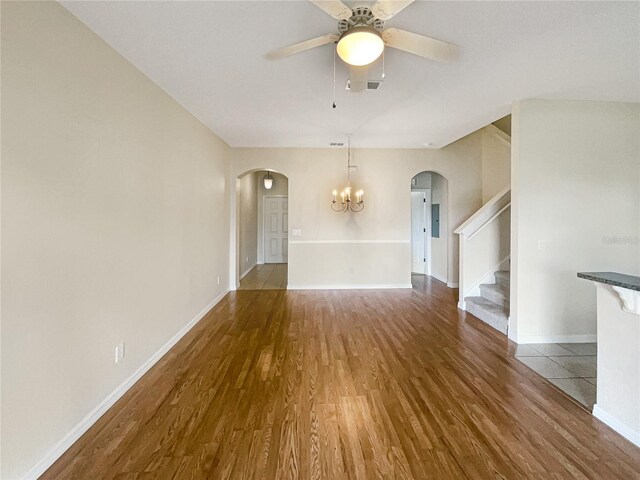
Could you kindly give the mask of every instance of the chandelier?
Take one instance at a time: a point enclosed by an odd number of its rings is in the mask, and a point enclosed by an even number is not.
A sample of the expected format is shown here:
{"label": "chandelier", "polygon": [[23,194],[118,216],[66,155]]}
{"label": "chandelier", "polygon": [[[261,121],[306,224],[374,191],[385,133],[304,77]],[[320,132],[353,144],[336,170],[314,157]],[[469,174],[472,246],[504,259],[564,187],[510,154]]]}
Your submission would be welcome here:
{"label": "chandelier", "polygon": [[355,199],[352,199],[352,189],[350,181],[350,176],[352,169],[357,167],[351,167],[351,155],[350,136],[348,136],[347,174],[347,185],[340,193],[340,200],[337,199],[338,194],[338,190],[333,190],[331,206],[332,210],[339,212],[346,212],[350,211],[355,212],[359,212],[364,209],[363,190],[359,190],[355,192]]}

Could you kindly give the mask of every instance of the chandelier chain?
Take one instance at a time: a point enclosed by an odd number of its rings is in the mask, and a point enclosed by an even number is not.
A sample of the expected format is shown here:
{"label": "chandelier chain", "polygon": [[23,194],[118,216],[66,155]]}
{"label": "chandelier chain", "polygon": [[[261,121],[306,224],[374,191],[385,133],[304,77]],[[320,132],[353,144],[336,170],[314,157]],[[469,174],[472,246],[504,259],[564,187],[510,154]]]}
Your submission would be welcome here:
{"label": "chandelier chain", "polygon": [[364,208],[363,191],[359,190],[355,192],[355,201],[352,200],[351,191],[352,191],[350,178],[352,166],[351,165],[351,135],[347,135],[347,145],[348,149],[347,156],[347,185],[340,194],[341,199],[339,203],[337,199],[338,190],[334,190],[331,205],[332,210],[339,212],[345,212],[349,211],[356,212],[361,212]]}

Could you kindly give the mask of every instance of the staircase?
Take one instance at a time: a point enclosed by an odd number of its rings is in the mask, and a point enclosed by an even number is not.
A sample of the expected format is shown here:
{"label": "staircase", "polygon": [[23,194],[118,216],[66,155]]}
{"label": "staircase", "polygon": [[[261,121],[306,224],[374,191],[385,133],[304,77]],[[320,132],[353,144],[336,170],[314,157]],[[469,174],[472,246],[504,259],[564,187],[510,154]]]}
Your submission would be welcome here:
{"label": "staircase", "polygon": [[502,333],[506,335],[508,327],[510,288],[510,271],[495,271],[495,284],[480,284],[480,296],[465,297],[466,311],[467,311]]}

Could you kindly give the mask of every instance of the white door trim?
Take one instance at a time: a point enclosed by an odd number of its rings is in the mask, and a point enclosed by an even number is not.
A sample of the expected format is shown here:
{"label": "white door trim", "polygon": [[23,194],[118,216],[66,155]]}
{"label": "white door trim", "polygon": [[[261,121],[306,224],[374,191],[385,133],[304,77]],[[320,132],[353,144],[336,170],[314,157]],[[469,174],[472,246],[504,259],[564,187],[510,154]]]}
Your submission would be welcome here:
{"label": "white door trim", "polygon": [[[287,198],[287,215],[289,212],[289,208],[288,195],[263,195],[263,200],[262,231],[263,259],[263,263],[267,263],[266,260],[266,236],[267,238],[266,231],[266,221],[267,217],[266,213],[267,201],[265,201],[269,198]],[[287,242],[289,245],[289,235],[287,232]]]}

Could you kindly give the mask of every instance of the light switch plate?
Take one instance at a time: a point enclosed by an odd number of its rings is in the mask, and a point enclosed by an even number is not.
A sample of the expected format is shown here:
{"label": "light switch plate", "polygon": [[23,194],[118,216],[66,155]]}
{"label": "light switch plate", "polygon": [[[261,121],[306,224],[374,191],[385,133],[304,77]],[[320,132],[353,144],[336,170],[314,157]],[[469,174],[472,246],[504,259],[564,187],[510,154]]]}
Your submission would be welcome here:
{"label": "light switch plate", "polygon": [[115,347],[115,363],[119,363],[123,360],[125,352],[125,346],[123,341],[122,343],[121,343]]}

